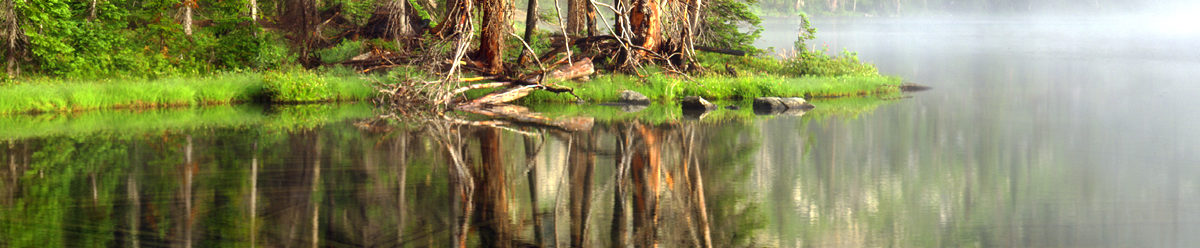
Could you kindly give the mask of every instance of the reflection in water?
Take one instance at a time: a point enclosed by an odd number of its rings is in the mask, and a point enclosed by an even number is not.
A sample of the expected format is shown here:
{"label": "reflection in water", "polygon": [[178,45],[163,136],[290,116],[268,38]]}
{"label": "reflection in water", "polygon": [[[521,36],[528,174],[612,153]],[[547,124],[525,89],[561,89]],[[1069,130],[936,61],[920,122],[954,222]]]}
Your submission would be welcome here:
{"label": "reflection in water", "polygon": [[[355,246],[511,247],[532,246],[728,246],[737,241],[744,245],[757,228],[738,223],[762,214],[740,210],[708,211],[702,176],[717,168],[704,165],[708,161],[748,160],[749,152],[738,153],[742,158],[718,157],[736,154],[701,152],[711,130],[732,129],[695,123],[650,125],[634,122],[599,126],[583,133],[543,130],[528,134],[493,128],[432,124],[416,129],[397,128],[386,132],[358,130],[348,123],[313,129],[275,131],[240,128],[205,129],[134,135],[89,135],[12,140],[0,152],[8,165],[3,177],[0,217],[7,246],[111,244],[121,246],[276,246],[280,247]],[[716,197],[734,200],[716,205],[756,206],[736,184],[745,183],[748,173],[735,174]],[[746,150],[736,141],[716,150]]]}

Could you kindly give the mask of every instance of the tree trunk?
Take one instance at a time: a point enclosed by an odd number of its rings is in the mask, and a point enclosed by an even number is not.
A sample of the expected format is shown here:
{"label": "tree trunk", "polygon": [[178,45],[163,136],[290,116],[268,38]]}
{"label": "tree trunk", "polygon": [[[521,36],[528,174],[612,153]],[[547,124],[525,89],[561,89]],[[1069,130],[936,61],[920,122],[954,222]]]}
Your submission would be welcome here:
{"label": "tree trunk", "polygon": [[183,2],[184,12],[182,23],[184,27],[184,33],[189,36],[191,36],[193,32],[192,26],[193,18],[192,19],[193,11],[193,5],[195,5],[194,0],[186,0]]}
{"label": "tree trunk", "polygon": [[[661,34],[662,29],[661,20],[661,11],[657,0],[634,0],[631,7],[630,17],[630,25],[633,36],[633,44],[644,48],[650,51],[657,51],[662,41]],[[644,55],[646,51],[639,51],[638,53]]]}
{"label": "tree trunk", "polygon": [[838,0],[829,0],[827,1],[829,9],[831,12],[835,12],[838,10],[838,6],[839,4]]}
{"label": "tree trunk", "polygon": [[413,34],[413,29],[409,18],[410,8],[408,0],[390,0],[387,7],[388,15],[387,35],[397,41],[410,36]]}
{"label": "tree trunk", "polygon": [[589,0],[568,0],[568,9],[567,30],[568,34],[578,36],[591,36],[596,35],[596,10]]}
{"label": "tree trunk", "polygon": [[[527,13],[526,18],[526,27],[524,31],[523,39],[528,42],[532,40],[533,35],[536,31],[538,23],[537,12],[538,14],[538,9],[537,0],[528,0],[527,8],[526,9]],[[523,64],[527,62],[527,53],[521,51],[518,61]],[[534,53],[534,51],[529,51],[530,53]]]}
{"label": "tree trunk", "polygon": [[251,19],[256,23],[257,23],[258,9],[258,4],[257,0],[251,0],[249,1],[250,7]]}
{"label": "tree trunk", "polygon": [[93,21],[96,17],[97,0],[91,0],[89,8],[89,15],[87,19],[89,21]]}
{"label": "tree trunk", "polygon": [[476,60],[480,62],[485,73],[492,74],[501,74],[504,70],[502,59],[503,59],[503,44],[508,32],[509,8],[512,0],[479,0],[480,10],[482,14],[482,29],[480,35],[480,44],[479,49],[476,54]]}
{"label": "tree trunk", "polygon": [[310,51],[313,39],[318,20],[318,11],[314,0],[286,0],[282,15],[277,22],[286,25],[285,28],[292,34],[294,42],[298,43],[297,46],[300,50],[300,60],[306,64],[311,64],[312,58]]}

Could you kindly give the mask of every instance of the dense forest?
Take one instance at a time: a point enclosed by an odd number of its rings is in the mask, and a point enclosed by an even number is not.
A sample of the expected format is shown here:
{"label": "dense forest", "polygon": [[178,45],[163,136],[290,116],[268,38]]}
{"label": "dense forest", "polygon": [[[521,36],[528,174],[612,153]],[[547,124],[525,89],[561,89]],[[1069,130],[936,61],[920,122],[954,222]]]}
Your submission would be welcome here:
{"label": "dense forest", "polygon": [[[30,75],[86,79],[112,77],[152,78],[173,75],[192,75],[226,71],[265,70],[302,66],[306,68],[337,64],[366,53],[391,63],[403,62],[453,70],[464,67],[486,74],[502,74],[541,64],[529,58],[552,59],[563,54],[589,57],[616,71],[649,61],[686,71],[697,46],[750,51],[758,30],[739,31],[739,27],[756,26],[759,19],[749,11],[754,2],[687,0],[680,1],[642,0],[605,2],[577,0],[518,3],[514,0],[77,0],[0,0],[0,30],[5,77],[14,78]],[[531,50],[541,53],[536,56],[525,55]],[[450,59],[468,61],[461,66]]]}

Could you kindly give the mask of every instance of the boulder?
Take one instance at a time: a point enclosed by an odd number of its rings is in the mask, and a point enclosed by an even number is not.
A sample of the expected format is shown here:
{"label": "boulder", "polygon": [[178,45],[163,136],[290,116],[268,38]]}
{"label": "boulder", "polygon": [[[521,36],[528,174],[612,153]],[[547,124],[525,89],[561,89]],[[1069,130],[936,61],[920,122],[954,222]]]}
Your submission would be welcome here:
{"label": "boulder", "polygon": [[777,97],[760,97],[754,99],[753,104],[753,109],[757,112],[766,112],[768,113],[781,111],[787,109],[787,106],[783,103],[781,99]]}
{"label": "boulder", "polygon": [[801,115],[808,110],[813,108],[814,106],[808,103],[803,98],[795,97],[782,98],[778,97],[760,97],[753,100],[753,109],[756,114],[763,115],[783,114],[794,115]]}
{"label": "boulder", "polygon": [[702,98],[698,96],[689,96],[683,98],[680,103],[682,108],[685,110],[705,110],[703,111],[713,110],[717,108],[717,106]]}
{"label": "boulder", "polygon": [[808,103],[805,99],[797,97],[792,97],[788,98],[780,98],[780,101],[789,109],[810,109],[814,107],[814,106]]}
{"label": "boulder", "polygon": [[643,105],[647,105],[650,103],[650,99],[642,94],[634,91],[629,90],[625,90],[620,92],[619,97],[619,102],[627,104]]}

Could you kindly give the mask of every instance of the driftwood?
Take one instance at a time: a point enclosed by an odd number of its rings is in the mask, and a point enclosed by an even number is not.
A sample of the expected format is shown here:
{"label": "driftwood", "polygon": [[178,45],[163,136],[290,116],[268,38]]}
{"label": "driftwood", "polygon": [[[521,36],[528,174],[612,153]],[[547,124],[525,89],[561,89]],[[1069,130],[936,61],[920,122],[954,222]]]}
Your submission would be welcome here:
{"label": "driftwood", "polygon": [[591,58],[583,58],[572,63],[562,65],[546,73],[546,77],[550,79],[569,80],[584,77],[596,73]]}

